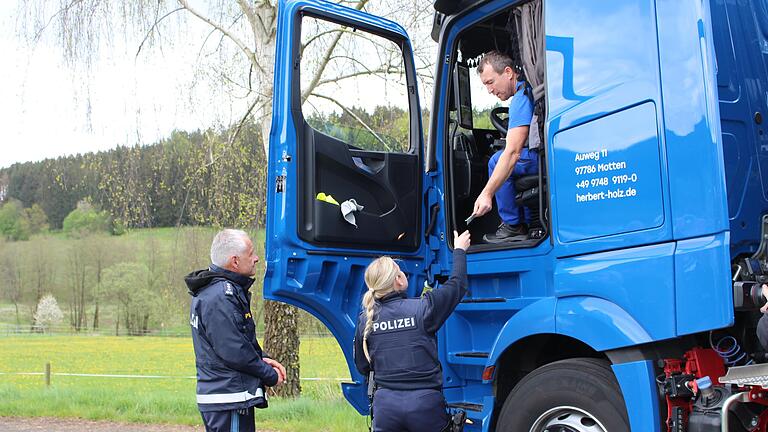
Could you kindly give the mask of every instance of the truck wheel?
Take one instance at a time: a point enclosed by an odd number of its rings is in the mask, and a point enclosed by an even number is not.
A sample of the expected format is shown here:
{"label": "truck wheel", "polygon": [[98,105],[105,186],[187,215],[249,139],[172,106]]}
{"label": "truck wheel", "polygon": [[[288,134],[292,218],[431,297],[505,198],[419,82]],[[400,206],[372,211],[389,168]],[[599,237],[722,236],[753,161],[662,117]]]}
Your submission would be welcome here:
{"label": "truck wheel", "polygon": [[515,387],[506,399],[501,410],[496,430],[502,432],[629,432],[628,418],[623,396],[607,361],[588,358],[578,358],[559,361],[540,367],[522,379]]}

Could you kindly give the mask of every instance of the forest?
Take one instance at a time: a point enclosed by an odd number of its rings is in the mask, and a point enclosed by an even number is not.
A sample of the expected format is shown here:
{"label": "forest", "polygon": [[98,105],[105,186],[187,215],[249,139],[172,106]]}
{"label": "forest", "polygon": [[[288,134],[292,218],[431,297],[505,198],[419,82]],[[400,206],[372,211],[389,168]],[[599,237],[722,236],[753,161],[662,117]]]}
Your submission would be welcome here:
{"label": "forest", "polygon": [[[188,298],[181,281],[185,273],[207,265],[207,248],[216,227],[238,227],[252,232],[262,257],[267,162],[259,132],[253,124],[245,124],[233,140],[235,130],[178,131],[160,142],[147,146],[121,147],[104,152],[80,154],[13,165],[0,170],[0,274],[5,282],[0,285],[0,301],[11,306],[5,315],[0,310],[0,321],[24,325],[33,324],[38,301],[46,294],[53,294],[64,314],[61,324],[75,331],[99,330],[115,333],[141,334],[184,324]],[[396,108],[378,107],[371,112],[358,108],[352,109],[355,119],[346,114],[315,115],[307,121],[318,128],[332,129],[329,134],[356,135],[356,143],[374,148],[379,142],[364,129],[351,126],[361,119],[380,131],[394,143],[407,137],[407,113]]]}

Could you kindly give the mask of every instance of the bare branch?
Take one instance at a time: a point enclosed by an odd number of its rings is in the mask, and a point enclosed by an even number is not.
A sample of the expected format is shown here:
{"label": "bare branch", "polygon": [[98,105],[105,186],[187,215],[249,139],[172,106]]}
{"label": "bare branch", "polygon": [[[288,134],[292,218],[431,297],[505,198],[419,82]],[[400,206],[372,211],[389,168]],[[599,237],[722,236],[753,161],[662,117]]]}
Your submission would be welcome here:
{"label": "bare branch", "polygon": [[[315,75],[302,95],[302,100],[305,100],[307,96],[313,92],[317,85],[325,68],[330,60],[334,50],[344,32],[339,32],[333,39],[322,58],[320,65],[316,71]],[[354,7],[358,10],[362,10],[369,0],[362,0]]]}
{"label": "bare branch", "polygon": [[37,42],[42,35],[42,33],[46,30],[53,20],[57,16],[67,12],[76,5],[83,2],[83,0],[73,0],[72,2],[62,8],[52,15],[46,23],[37,31],[33,37],[33,41]]}
{"label": "bare branch", "polygon": [[[355,77],[365,75],[374,75],[382,73],[388,73],[393,72],[392,65],[386,65],[388,66],[380,69],[363,71],[358,72],[331,78],[319,81],[316,87],[319,87],[325,84],[336,82]],[[395,68],[394,71],[398,71],[400,70]]]}
{"label": "bare branch", "polygon": [[387,151],[392,151],[389,145],[374,131],[358,116],[344,105],[335,99],[331,97],[315,93],[310,94],[321,99],[325,99],[335,104],[351,116],[361,125],[367,130],[378,140],[384,145]]}
{"label": "bare branch", "polygon": [[256,16],[256,15],[247,1],[243,0],[237,0],[238,4],[248,20],[253,34],[254,38],[257,38],[258,32],[256,28],[257,21],[259,21]]}
{"label": "bare branch", "polygon": [[307,40],[306,42],[301,45],[299,53],[299,58],[303,58],[303,54],[306,47],[307,47],[316,40],[321,38],[329,34],[340,32],[346,32],[349,30],[342,28],[340,29],[334,29],[326,31],[321,32]]}
{"label": "bare branch", "polygon": [[147,32],[145,36],[139,45],[135,56],[137,59],[145,43],[149,38],[154,29],[159,25],[162,20],[163,20],[174,13],[185,9],[182,7],[173,10],[167,13],[163,16],[155,20],[151,27]]}
{"label": "bare branch", "polygon": [[262,71],[264,71],[253,51],[246,46],[237,36],[225,29],[219,24],[211,20],[189,5],[188,0],[177,0],[185,9],[201,20],[210,25],[223,34],[239,47],[255,67],[256,67]]}
{"label": "bare branch", "polygon": [[235,130],[231,135],[228,141],[229,146],[233,146],[234,142],[239,135],[241,130],[251,113],[255,107],[259,102],[261,98],[257,97],[253,101],[249,106],[247,110],[239,122]]}
{"label": "bare branch", "polygon": [[330,60],[341,59],[349,60],[350,61],[357,64],[363,68],[366,72],[371,73],[371,71],[365,64],[361,62],[357,59],[356,58],[344,55],[335,55],[337,56],[332,56],[331,55]]}

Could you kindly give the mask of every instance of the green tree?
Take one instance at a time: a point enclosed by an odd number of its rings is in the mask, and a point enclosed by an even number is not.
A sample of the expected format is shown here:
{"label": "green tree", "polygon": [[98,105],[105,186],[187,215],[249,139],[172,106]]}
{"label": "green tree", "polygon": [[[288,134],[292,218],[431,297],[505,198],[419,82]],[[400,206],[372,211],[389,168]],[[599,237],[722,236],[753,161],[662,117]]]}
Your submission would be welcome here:
{"label": "green tree", "polygon": [[154,324],[157,316],[156,292],[152,291],[146,284],[149,271],[145,265],[132,262],[122,262],[106,268],[103,273],[103,284],[109,294],[119,302],[118,308],[119,320],[115,327],[118,332],[120,320],[129,335],[146,335],[150,328],[150,324]]}
{"label": "green tree", "polygon": [[103,232],[110,232],[110,219],[107,211],[99,211],[92,206],[88,201],[82,201],[78,203],[77,208],[71,212],[63,221],[63,231],[71,236],[82,237],[90,233]]}
{"label": "green tree", "polygon": [[22,267],[24,263],[23,257],[21,257],[10,248],[4,248],[0,250],[0,276],[3,282],[0,286],[0,296],[13,304],[15,309],[16,324],[21,324],[19,306],[24,298],[24,281]]}
{"label": "green tree", "polygon": [[42,208],[39,204],[35,203],[29,208],[25,209],[26,215],[29,221],[30,225],[30,234],[36,234],[48,231],[49,227],[47,216]]}
{"label": "green tree", "polygon": [[15,200],[10,200],[0,207],[0,235],[11,241],[22,240],[28,240],[30,235],[30,223],[26,213],[22,207],[20,202]]}

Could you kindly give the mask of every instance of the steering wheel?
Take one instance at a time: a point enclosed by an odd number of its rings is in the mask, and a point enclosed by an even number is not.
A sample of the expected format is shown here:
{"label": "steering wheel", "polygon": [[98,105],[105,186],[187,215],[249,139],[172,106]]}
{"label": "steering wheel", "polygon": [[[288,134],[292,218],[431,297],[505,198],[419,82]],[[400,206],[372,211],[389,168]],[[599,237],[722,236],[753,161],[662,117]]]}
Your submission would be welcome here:
{"label": "steering wheel", "polygon": [[[493,126],[504,136],[507,134],[508,117],[508,107],[502,106],[491,109],[490,114],[490,120]],[[499,115],[505,114],[507,117],[503,118]]]}

